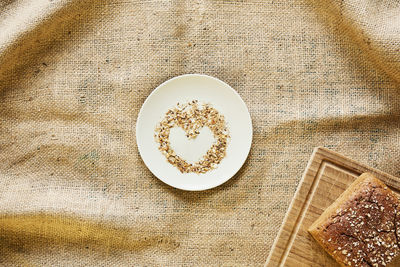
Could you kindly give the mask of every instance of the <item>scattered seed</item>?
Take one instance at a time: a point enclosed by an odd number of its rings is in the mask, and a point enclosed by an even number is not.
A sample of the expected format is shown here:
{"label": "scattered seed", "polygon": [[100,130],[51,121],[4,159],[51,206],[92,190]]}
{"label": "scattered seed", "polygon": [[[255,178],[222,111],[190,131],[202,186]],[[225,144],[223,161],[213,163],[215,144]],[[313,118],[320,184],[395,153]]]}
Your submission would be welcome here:
{"label": "scattered seed", "polygon": [[[173,108],[167,111],[164,118],[156,127],[154,136],[156,141],[159,145],[159,149],[166,157],[169,163],[173,165],[183,173],[205,173],[216,168],[226,155],[227,144],[230,137],[224,116],[209,104],[198,104],[198,100],[194,100],[184,104],[179,103]],[[206,153],[198,162],[191,164],[175,154],[170,146],[169,136],[171,128],[176,126],[181,127],[186,133],[186,137],[190,139],[196,138],[199,133],[199,130],[205,126],[209,127],[214,136],[215,140],[211,147]]]}

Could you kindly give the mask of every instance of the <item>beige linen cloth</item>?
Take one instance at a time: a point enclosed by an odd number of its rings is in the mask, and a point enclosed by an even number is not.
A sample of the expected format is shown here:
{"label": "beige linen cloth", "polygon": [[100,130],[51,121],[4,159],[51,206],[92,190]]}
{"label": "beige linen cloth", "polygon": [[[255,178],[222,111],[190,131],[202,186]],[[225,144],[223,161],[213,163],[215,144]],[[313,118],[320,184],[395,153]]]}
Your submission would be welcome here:
{"label": "beige linen cloth", "polygon": [[[0,266],[260,266],[264,263],[314,146],[324,146],[400,177],[400,2],[396,0],[369,1],[365,0],[222,1],[216,0],[189,1],[73,0],[0,0]],[[153,89],[167,79],[186,73],[202,73],[217,77],[236,89],[248,106],[253,120],[254,138],[249,158],[239,173],[223,186],[203,192],[185,192],[171,188],[156,179],[144,165],[138,153],[135,138],[135,124],[140,107]]]}

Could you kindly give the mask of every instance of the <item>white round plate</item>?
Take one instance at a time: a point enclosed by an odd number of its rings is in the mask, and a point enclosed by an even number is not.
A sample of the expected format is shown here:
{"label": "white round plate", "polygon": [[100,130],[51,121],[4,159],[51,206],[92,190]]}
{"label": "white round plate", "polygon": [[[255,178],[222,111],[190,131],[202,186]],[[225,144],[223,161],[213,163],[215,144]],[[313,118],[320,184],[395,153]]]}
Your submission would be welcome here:
{"label": "white round plate", "polygon": [[[228,180],[241,168],[249,153],[252,141],[252,124],[249,112],[244,102],[236,91],[227,84],[215,78],[206,75],[188,74],[170,79],[159,86],[148,96],[139,113],[136,126],[136,136],[139,152],[145,164],[155,176],[165,183],[178,189],[196,191],[209,189],[220,185]],[[220,114],[224,115],[230,136],[226,151],[226,155],[216,168],[203,174],[189,173],[182,173],[174,166],[169,163],[166,158],[158,149],[158,145],[154,137],[156,125],[164,118],[166,112],[180,103],[189,102],[196,99],[201,103],[210,103]],[[183,138],[175,140],[175,147],[179,147],[184,154],[191,156],[199,152],[195,150],[207,151],[211,144],[206,141],[207,136],[201,132],[195,139],[192,144]],[[202,139],[208,147],[204,150],[204,144],[195,144],[197,139]],[[170,135],[171,146],[174,145]]]}

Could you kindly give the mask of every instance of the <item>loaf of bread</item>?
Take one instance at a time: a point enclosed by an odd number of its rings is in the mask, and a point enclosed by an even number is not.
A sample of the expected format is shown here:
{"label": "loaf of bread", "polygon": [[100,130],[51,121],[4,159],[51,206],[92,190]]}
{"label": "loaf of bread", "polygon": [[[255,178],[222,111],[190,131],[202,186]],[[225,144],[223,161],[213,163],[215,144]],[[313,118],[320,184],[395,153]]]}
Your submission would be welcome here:
{"label": "loaf of bread", "polygon": [[323,213],[312,225],[309,229],[309,231],[316,241],[342,266],[385,266],[396,258],[400,253],[400,202],[396,194],[383,183],[369,173],[364,173],[352,183],[348,189],[330,206],[326,209]]}

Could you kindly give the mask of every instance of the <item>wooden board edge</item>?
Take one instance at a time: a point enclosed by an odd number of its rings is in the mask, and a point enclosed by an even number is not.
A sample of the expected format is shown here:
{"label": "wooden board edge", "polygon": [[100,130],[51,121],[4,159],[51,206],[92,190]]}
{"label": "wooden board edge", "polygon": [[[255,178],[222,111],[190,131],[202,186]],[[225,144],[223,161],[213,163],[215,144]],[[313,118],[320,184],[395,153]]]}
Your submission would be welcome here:
{"label": "wooden board edge", "polygon": [[377,169],[372,167],[367,166],[367,165],[346,157],[336,152],[326,148],[322,147],[318,147],[318,153],[322,155],[328,161],[332,160],[338,161],[337,157],[343,165],[340,167],[345,167],[353,172],[360,173],[368,172],[371,173],[379,179],[384,180],[385,184],[391,187],[397,187],[396,184],[398,185],[400,179],[397,177]]}
{"label": "wooden board edge", "polygon": [[[276,247],[278,243],[285,242],[287,243],[291,237],[285,238],[282,236],[284,228],[289,218],[293,216],[294,210],[294,204],[299,197],[301,191],[305,190],[309,192],[312,184],[308,185],[304,182],[307,178],[311,164],[313,163],[318,153],[321,149],[321,147],[316,147],[314,149],[301,178],[299,182],[298,186],[289,206],[281,225],[277,235],[271,247],[270,252],[266,261],[264,267],[274,266],[275,263],[271,261],[275,253],[276,255]],[[295,215],[299,216],[300,211]],[[281,258],[280,256],[277,257]]]}

